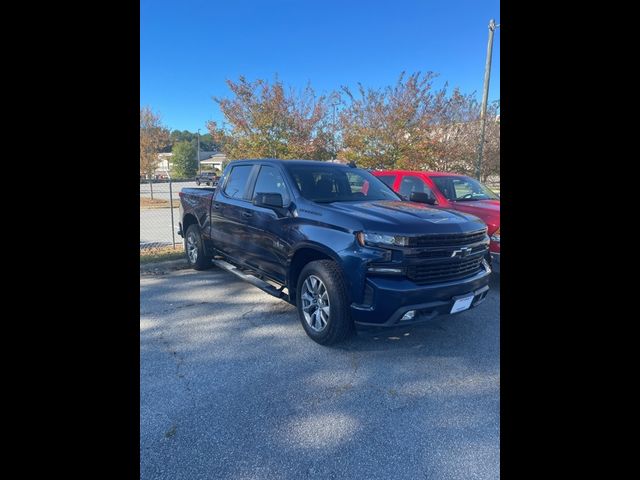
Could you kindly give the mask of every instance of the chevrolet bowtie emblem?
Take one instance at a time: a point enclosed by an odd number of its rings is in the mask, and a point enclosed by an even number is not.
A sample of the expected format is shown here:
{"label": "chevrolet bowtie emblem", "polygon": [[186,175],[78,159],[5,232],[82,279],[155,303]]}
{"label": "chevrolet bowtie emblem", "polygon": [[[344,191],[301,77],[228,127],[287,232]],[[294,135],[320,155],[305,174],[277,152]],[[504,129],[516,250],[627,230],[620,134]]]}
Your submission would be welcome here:
{"label": "chevrolet bowtie emblem", "polygon": [[457,256],[461,257],[465,257],[469,255],[472,251],[472,247],[463,247],[460,249],[454,250],[451,255],[451,257],[455,257]]}

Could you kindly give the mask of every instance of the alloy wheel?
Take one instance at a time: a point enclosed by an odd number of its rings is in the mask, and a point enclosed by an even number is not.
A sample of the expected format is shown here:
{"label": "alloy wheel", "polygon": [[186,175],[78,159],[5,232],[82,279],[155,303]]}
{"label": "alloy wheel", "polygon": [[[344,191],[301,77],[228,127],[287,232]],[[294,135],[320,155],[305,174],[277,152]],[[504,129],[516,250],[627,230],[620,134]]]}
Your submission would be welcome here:
{"label": "alloy wheel", "polygon": [[194,234],[190,234],[187,238],[187,252],[189,259],[192,264],[196,263],[198,256],[198,246]]}
{"label": "alloy wheel", "polygon": [[321,279],[314,275],[311,275],[304,281],[301,294],[302,309],[305,320],[309,327],[316,332],[320,332],[324,330],[329,322],[330,314],[330,304],[328,292],[324,284]]}

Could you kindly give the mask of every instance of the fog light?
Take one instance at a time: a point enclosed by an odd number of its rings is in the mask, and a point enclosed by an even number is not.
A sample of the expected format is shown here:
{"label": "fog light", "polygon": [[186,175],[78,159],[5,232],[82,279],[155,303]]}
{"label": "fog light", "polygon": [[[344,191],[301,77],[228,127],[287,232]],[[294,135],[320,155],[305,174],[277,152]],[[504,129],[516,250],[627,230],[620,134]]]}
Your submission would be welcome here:
{"label": "fog light", "polygon": [[402,269],[400,268],[377,267],[368,267],[367,271],[370,273],[392,274],[402,274]]}
{"label": "fog light", "polygon": [[415,310],[410,310],[412,311],[409,311],[403,315],[400,321],[412,320],[415,316],[416,312]]}
{"label": "fog light", "polygon": [[482,263],[484,267],[488,274],[492,272],[492,270],[489,264],[486,260],[487,259],[483,259],[482,262]]}

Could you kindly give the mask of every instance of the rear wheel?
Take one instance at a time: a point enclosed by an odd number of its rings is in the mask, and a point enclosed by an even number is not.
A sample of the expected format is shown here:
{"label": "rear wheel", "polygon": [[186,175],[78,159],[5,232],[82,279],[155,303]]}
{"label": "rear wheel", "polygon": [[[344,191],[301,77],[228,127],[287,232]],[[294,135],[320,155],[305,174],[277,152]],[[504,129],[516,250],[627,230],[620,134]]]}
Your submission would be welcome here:
{"label": "rear wheel", "polygon": [[197,187],[198,185],[199,187],[201,183],[198,179],[196,182]]}
{"label": "rear wheel", "polygon": [[319,260],[311,262],[304,267],[299,277],[296,292],[296,301],[299,318],[306,333],[316,342],[323,345],[329,345],[341,342],[349,337],[354,331],[354,325],[350,315],[346,285],[340,267],[332,260]]}
{"label": "rear wheel", "polygon": [[206,256],[204,251],[202,239],[198,225],[193,224],[188,227],[184,241],[185,245],[185,252],[189,266],[197,270],[203,270],[212,267],[211,258]]}

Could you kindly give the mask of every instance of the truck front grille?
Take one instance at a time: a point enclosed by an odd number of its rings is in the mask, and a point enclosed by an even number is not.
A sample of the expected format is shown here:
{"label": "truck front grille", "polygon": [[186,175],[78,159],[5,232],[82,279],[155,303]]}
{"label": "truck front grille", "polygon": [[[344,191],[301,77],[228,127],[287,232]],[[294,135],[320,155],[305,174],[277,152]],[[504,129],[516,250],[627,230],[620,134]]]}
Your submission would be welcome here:
{"label": "truck front grille", "polygon": [[[453,251],[457,248],[441,248],[435,249],[427,249],[423,250],[417,249],[409,253],[405,253],[405,258],[410,259],[423,259],[446,258],[451,258]],[[485,253],[488,249],[487,244],[479,244],[472,247],[471,254],[481,253],[479,252]]]}
{"label": "truck front grille", "polygon": [[414,282],[421,285],[426,284],[450,281],[462,279],[477,274],[482,268],[482,261],[485,256],[476,254],[470,257],[464,258],[453,258],[446,261],[414,264],[407,267],[407,277]]}
{"label": "truck front grille", "polygon": [[486,229],[473,232],[454,234],[435,234],[410,237],[409,247],[432,247],[453,246],[473,244],[487,239],[487,234]]}

